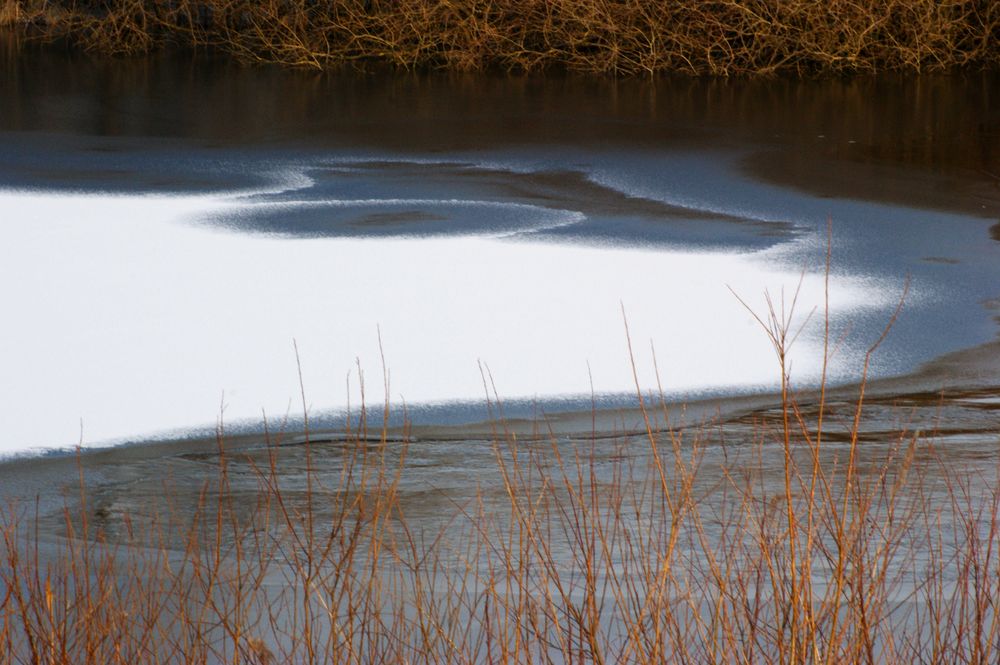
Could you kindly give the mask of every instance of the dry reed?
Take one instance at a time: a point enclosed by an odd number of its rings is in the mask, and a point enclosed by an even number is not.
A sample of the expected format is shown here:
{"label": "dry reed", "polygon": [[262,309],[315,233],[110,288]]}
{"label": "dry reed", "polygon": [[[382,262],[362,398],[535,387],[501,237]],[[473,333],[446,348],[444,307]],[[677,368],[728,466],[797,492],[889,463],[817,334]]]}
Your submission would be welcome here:
{"label": "dry reed", "polygon": [[24,33],[42,39],[64,39],[88,49],[108,53],[140,53],[166,46],[218,50],[249,61],[319,68],[369,61],[406,68],[425,67],[465,70],[495,69],[525,71],[553,68],[628,75],[678,72],[696,75],[732,75],[902,70],[921,71],[963,66],[993,67],[1000,63],[1000,2],[993,0],[681,0],[672,3],[650,0],[185,0],[3,0],[0,25],[20,25]]}
{"label": "dry reed", "polygon": [[728,431],[670,426],[671,413],[657,393],[636,392],[646,425],[644,435],[568,442],[542,432],[525,439],[506,429],[499,411],[492,441],[497,481],[421,520],[427,493],[405,488],[410,444],[386,437],[386,421],[370,429],[364,406],[341,442],[289,444],[272,434],[264,450],[230,455],[221,424],[214,459],[218,474],[201,488],[193,510],[165,503],[109,521],[107,511],[90,505],[81,471],[79,495],[64,511],[63,538],[48,533],[33,506],[10,506],[0,520],[0,663],[98,664],[123,663],[732,663],[990,663],[1000,656],[1000,485],[997,478],[958,473],[924,436],[905,431],[861,444],[865,382],[845,422],[829,415],[823,390],[809,417],[790,385],[784,360],[795,333],[782,303],[760,320],[773,344],[782,374],[781,405],[741,436]]}

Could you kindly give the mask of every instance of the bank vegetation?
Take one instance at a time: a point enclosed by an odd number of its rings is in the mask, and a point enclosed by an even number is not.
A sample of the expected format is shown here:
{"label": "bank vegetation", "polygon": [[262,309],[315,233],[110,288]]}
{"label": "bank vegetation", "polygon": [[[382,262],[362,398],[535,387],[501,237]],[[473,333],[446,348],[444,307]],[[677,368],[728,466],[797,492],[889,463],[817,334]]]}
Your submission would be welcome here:
{"label": "bank vegetation", "polygon": [[722,75],[940,70],[955,67],[994,67],[1000,63],[1000,3],[996,0],[585,0],[0,0],[0,25],[12,26],[25,39],[64,42],[90,51],[112,54],[138,54],[169,47],[225,52],[243,60],[315,68],[377,64],[406,68],[529,71],[556,69],[624,75],[671,73]]}

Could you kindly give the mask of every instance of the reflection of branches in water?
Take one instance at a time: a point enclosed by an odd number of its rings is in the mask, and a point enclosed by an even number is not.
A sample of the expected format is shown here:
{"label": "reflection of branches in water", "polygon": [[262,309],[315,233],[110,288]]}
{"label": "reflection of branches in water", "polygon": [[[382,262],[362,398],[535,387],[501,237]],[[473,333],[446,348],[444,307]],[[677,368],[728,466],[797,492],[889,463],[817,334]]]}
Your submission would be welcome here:
{"label": "reflection of branches in water", "polygon": [[[857,165],[918,167],[931,176],[955,174],[961,182],[974,178],[993,184],[997,181],[981,171],[996,173],[1000,144],[995,108],[996,76],[834,77],[805,82],[780,78],[752,81],[728,79],[677,78],[646,80],[582,77],[500,77],[411,72],[392,76],[338,74],[324,77],[234,66],[221,59],[158,56],[155,60],[135,59],[67,58],[63,50],[36,49],[21,55],[4,54],[5,94],[0,95],[0,124],[5,129],[52,130],[52,121],[86,132],[101,126],[108,134],[103,143],[113,143],[113,136],[179,136],[243,142],[280,137],[323,144],[378,146],[410,153],[492,149],[498,146],[541,147],[564,143],[589,147],[606,141],[624,145],[704,148],[718,145],[720,128],[743,143],[792,146],[800,157],[786,167],[826,181],[852,173],[883,188],[896,171],[857,172]],[[54,87],[82,101],[52,118],[46,100]],[[912,191],[955,191],[956,186],[936,182],[906,185]],[[851,161],[850,169],[829,168],[829,158]],[[127,115],[115,100],[130,99]],[[595,200],[587,189],[575,188],[587,200]]]}

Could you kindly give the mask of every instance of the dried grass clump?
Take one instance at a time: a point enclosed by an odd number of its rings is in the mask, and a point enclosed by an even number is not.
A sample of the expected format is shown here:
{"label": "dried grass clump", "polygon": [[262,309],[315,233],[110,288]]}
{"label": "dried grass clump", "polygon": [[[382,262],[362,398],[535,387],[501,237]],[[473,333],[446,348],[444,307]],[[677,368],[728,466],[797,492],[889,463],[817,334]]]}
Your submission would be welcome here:
{"label": "dried grass clump", "polygon": [[40,38],[64,38],[90,49],[111,53],[139,53],[163,46],[210,47],[250,60],[319,68],[363,61],[406,67],[436,67],[463,70],[494,68],[523,71],[557,67],[577,71],[622,74],[681,72],[696,75],[747,75],[789,71],[801,73],[939,69],[963,65],[994,66],[1000,63],[1000,3],[995,0],[690,0],[350,0],[130,0],[78,1],[6,0],[0,24],[18,23]]}

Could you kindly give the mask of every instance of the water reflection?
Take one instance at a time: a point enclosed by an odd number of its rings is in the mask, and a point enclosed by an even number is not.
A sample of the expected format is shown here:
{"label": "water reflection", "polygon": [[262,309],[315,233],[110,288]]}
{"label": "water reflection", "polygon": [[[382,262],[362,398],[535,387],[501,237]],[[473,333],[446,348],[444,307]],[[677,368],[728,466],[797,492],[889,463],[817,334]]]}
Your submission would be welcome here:
{"label": "water reflection", "polygon": [[341,145],[378,145],[406,151],[451,151],[528,144],[625,142],[640,146],[703,146],[706,141],[761,141],[836,161],[915,167],[937,173],[957,172],[968,178],[1000,176],[1000,75],[973,71],[962,75],[892,76],[796,81],[781,79],[745,81],[687,79],[615,80],[556,75],[525,77],[436,74],[360,74],[350,71],[320,74],[267,67],[251,68],[204,56],[193,60],[167,54],[141,59],[106,59],[31,46],[26,52],[5,52],[2,65],[6,73],[0,104],[0,129],[8,131],[54,131],[96,136],[175,137],[213,142],[254,143],[279,140]]}

